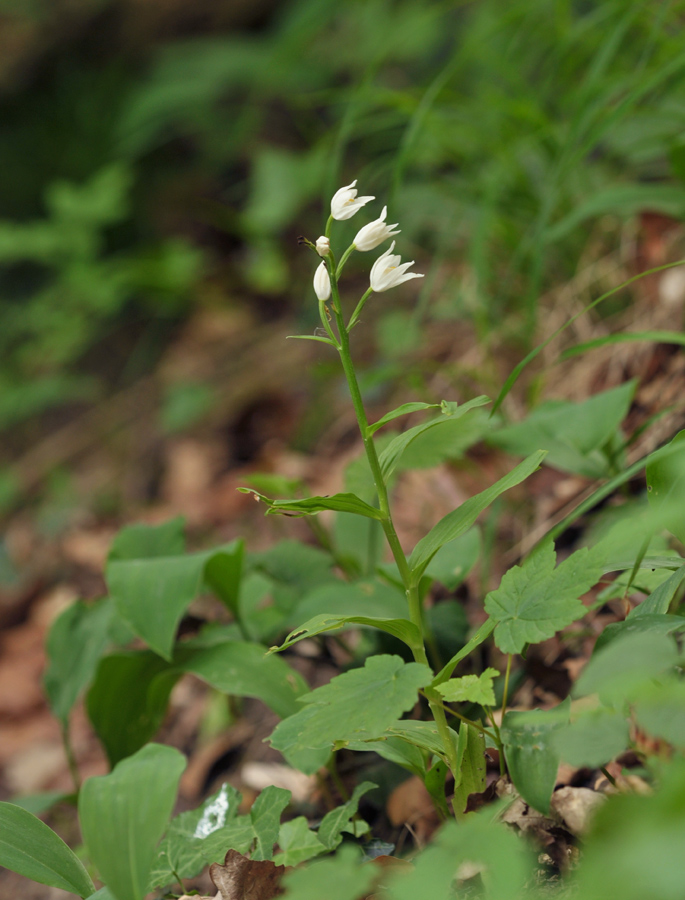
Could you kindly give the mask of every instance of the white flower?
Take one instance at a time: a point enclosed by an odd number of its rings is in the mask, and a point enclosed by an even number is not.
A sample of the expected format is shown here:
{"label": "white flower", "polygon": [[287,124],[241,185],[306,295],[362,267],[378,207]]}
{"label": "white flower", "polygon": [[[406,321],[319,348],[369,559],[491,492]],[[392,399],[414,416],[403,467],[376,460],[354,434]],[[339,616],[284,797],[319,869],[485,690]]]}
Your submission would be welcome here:
{"label": "white flower", "polygon": [[322,257],[328,256],[330,252],[330,240],[325,236],[320,236],[317,240],[315,245],[317,253]]}
{"label": "white flower", "polygon": [[358,232],[353,242],[357,250],[362,251],[366,251],[374,249],[382,243],[389,237],[400,233],[400,231],[393,231],[392,229],[397,227],[397,223],[390,225],[385,224],[385,220],[387,213],[387,206],[384,207],[380,217],[364,226]]}
{"label": "white flower", "polygon": [[323,302],[329,299],[331,292],[331,284],[329,275],[326,267],[326,263],[323,261],[316,269],[313,281],[314,289],[318,299]]}
{"label": "white flower", "polygon": [[410,279],[424,277],[422,274],[414,273],[405,274],[407,269],[413,265],[414,261],[401,264],[401,256],[391,254],[395,246],[394,240],[389,249],[376,260],[372,267],[370,275],[370,282],[372,290],[376,292],[382,292],[399,285]]}
{"label": "white flower", "polygon": [[350,218],[362,207],[367,203],[376,198],[372,196],[357,197],[357,191],[355,187],[357,180],[354,180],[351,184],[340,189],[335,193],[331,201],[331,216],[337,220],[345,220]]}

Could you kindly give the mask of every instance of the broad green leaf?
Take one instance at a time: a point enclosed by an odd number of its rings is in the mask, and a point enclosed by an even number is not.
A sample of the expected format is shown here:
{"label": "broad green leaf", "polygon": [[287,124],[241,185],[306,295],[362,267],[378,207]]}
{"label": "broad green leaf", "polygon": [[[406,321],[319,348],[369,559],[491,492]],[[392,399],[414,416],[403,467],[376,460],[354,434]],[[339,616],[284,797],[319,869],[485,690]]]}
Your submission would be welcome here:
{"label": "broad green leaf", "polygon": [[399,406],[386,414],[376,422],[368,426],[368,433],[373,434],[384,425],[393,420],[404,415],[414,412],[428,409],[439,408],[440,404],[435,403],[431,404],[423,402],[409,402]]}
{"label": "broad green leaf", "polygon": [[245,488],[238,489],[244,493],[251,493],[268,506],[267,514],[284,514],[298,516],[314,515],[320,512],[330,510],[338,512],[347,512],[375,519],[382,520],[382,512],[377,508],[370,505],[352,493],[339,493],[327,497],[317,496],[296,500],[273,500],[251,489]]}
{"label": "broad green leaf", "polygon": [[342,833],[357,813],[360,799],[365,794],[378,787],[372,782],[364,781],[355,787],[352,795],[348,801],[325,815],[318,829],[318,839],[329,852],[333,850],[342,842]]}
{"label": "broad green leaf", "polygon": [[645,472],[647,481],[649,503],[657,509],[664,509],[667,515],[667,527],[681,542],[685,542],[685,430],[681,430],[667,446],[671,452],[658,457],[647,464]]}
{"label": "broad green leaf", "polygon": [[[435,723],[406,719],[397,722],[387,728],[385,734],[391,737],[396,737],[427,751],[431,754],[439,756],[446,760],[446,749]],[[458,737],[457,733],[450,728],[448,733],[456,747]]]}
{"label": "broad green leaf", "polygon": [[283,885],[286,889],[283,900],[312,900],[312,898],[326,898],[326,900],[356,900],[367,895],[378,873],[371,865],[361,866],[359,851],[352,847],[343,847],[340,852],[333,857],[314,862],[308,866],[295,869],[285,874]]}
{"label": "broad green leaf", "polygon": [[464,813],[470,794],[484,791],[486,784],[485,737],[483,733],[467,723],[461,723],[457,747],[457,767],[453,803],[454,812],[458,815]]}
{"label": "broad green leaf", "polygon": [[335,742],[351,740],[371,740],[382,735],[390,725],[415,704],[418,690],[430,681],[431,673],[427,666],[416,663],[404,663],[398,656],[380,655],[366,659],[365,667],[352,670],[336,677],[328,684],[316,689],[302,698],[303,709],[279,723],[271,737],[271,744],[288,758],[295,751],[331,748]]}
{"label": "broad green leaf", "polygon": [[208,799],[197,809],[182,813],[171,820],[163,840],[157,850],[156,860],[149,878],[149,890],[175,882],[177,876],[184,878],[196,877],[205,866],[213,862],[222,862],[228,849],[235,849],[242,853],[248,851],[255,836],[248,816],[237,817],[241,796],[233,787],[224,783],[218,792]]}
{"label": "broad green leaf", "polygon": [[386,760],[402,767],[423,779],[426,773],[426,761],[422,752],[414,743],[410,743],[402,737],[385,736],[380,739],[373,741],[345,741],[345,747],[356,752],[374,752]]}
{"label": "broad green leaf", "polygon": [[606,457],[599,451],[613,436],[626,415],[636,388],[636,381],[632,380],[620,386],[598,394],[583,402],[551,401],[543,404],[528,415],[522,422],[499,429],[488,436],[487,441],[511,454],[523,456],[538,448],[549,451],[544,464],[569,472],[592,478],[602,477],[609,471]]}
{"label": "broad green leaf", "polygon": [[507,712],[504,717],[501,730],[501,735],[505,750],[507,765],[513,782],[523,799],[536,810],[545,814],[549,812],[551,796],[554,788],[560,759],[556,744],[552,738],[554,732],[568,722],[570,707],[570,699],[552,710],[546,711],[536,710],[528,712]]}
{"label": "broad green leaf", "polygon": [[278,543],[263,552],[250,554],[250,565],[258,572],[267,576],[274,581],[292,588],[298,597],[315,587],[326,582],[337,581],[331,571],[334,561],[330,554],[322,550],[297,541],[286,540]]}
{"label": "broad green leaf", "polygon": [[47,637],[46,648],[49,664],[44,676],[44,686],[53,714],[65,725],[75,701],[92,679],[101,656],[108,642],[108,634],[113,612],[112,603],[106,599],[92,604],[77,601],[65,610],[54,622]]}
{"label": "broad green leaf", "polygon": [[618,637],[593,656],[583,670],[573,689],[574,697],[598,693],[603,702],[611,705],[624,703],[637,690],[652,679],[663,674],[676,665],[678,658],[677,648],[672,638],[662,634],[655,634],[647,632]]}
{"label": "broad green leaf", "polygon": [[485,596],[485,610],[497,623],[494,635],[497,646],[505,653],[520,653],[526,643],[535,643],[552,637],[557,631],[583,616],[586,611],[579,598],[595,585],[602,575],[602,568],[586,548],[578,551],[555,568],[556,555],[552,544],[542,548],[521,567],[515,566],[504,575],[499,588]]}
{"label": "broad green leaf", "polygon": [[36,882],[76,894],[83,898],[93,895],[95,890],[92,880],[79,860],[73,852],[55,832],[33,814],[12,803],[0,802],[0,865]]}
{"label": "broad green leaf", "polygon": [[241,641],[224,641],[213,646],[193,648],[191,641],[179,645],[174,660],[174,665],[177,669],[194,674],[218,690],[231,695],[255,697],[261,700],[281,717],[290,716],[300,708],[296,700],[308,690],[306,683],[302,677],[290,667],[284,659],[266,655],[266,648],[262,645]]}
{"label": "broad green leaf", "polygon": [[351,582],[336,581],[318,586],[304,596],[294,609],[288,620],[294,625],[306,622],[316,616],[325,615],[371,616],[380,618],[397,619],[406,618],[408,614],[408,606],[405,594],[397,588],[376,579]]}
{"label": "broad green leaf", "polygon": [[681,750],[685,749],[685,683],[682,679],[668,678],[658,683],[652,682],[640,691],[632,707],[637,723],[651,736],[663,739]]}
{"label": "broad green leaf", "polygon": [[417,583],[427,566],[441,547],[465,533],[475,522],[478,517],[499,495],[523,481],[538,468],[545,455],[545,451],[538,451],[530,456],[505,476],[489,488],[466,501],[458,508],[441,519],[424,538],[419,541],[412,552],[409,562],[413,580]]}
{"label": "broad green leaf", "polygon": [[681,566],[664,582],[657,587],[647,599],[629,613],[628,618],[629,620],[646,615],[657,614],[664,614],[668,612],[671,603],[678,589],[685,579],[685,566]]}
{"label": "broad green leaf", "polygon": [[61,791],[46,791],[33,794],[21,795],[12,797],[10,802],[14,805],[18,806],[36,816],[47,811],[57,804],[65,800],[73,800],[74,794]]}
{"label": "broad green leaf", "polygon": [[454,599],[445,599],[436,603],[425,611],[424,621],[426,632],[430,634],[441,659],[449,657],[454,651],[456,647],[462,648],[467,641],[470,628],[467,612],[463,604]]}
{"label": "broad green leaf", "polygon": [[459,418],[449,417],[438,428],[429,430],[415,437],[402,454],[398,462],[396,471],[432,468],[440,465],[446,461],[458,460],[463,458],[469,448],[483,439],[492,429],[492,422],[483,407],[472,411],[469,415]]}
{"label": "broad green leaf", "polygon": [[118,613],[139,637],[143,639],[157,654],[170,661],[176,630],[185,611],[203,586],[205,564],[216,554],[222,552],[224,548],[201,553],[146,559],[123,560],[115,559],[108,564],[106,571],[106,580]]}
{"label": "broad green leaf", "polygon": [[233,614],[234,618],[239,618],[239,599],[240,587],[243,569],[244,547],[244,541],[241,539],[236,541],[232,552],[227,549],[214,555],[207,561],[204,571],[204,578],[207,585]]}
{"label": "broad green leaf", "polygon": [[156,734],[165,717],[170,693],[181,673],[171,668],[167,662],[149,651],[131,651],[109,655],[100,661],[93,684],[87,695],[86,705],[90,721],[105,749],[111,766],[134,753]]}
{"label": "broad green leaf", "polygon": [[673,615],[645,614],[641,616],[628,617],[625,621],[608,624],[597,639],[593,652],[596,653],[615,639],[629,635],[645,633],[666,635],[676,633],[685,629],[685,618]]}
{"label": "broad green leaf", "polygon": [[456,653],[435,677],[431,685],[436,687],[449,679],[452,673],[460,661],[468,656],[489,637],[495,628],[497,623],[494,619],[488,618],[478,629],[471,639]]}
{"label": "broad green leaf", "polygon": [[251,858],[255,860],[271,860],[273,853],[273,846],[279,838],[280,821],[281,815],[290,802],[291,792],[275,786],[269,786],[262,791],[250,810],[250,818],[253,826],[255,837],[255,848],[252,854]]}
{"label": "broad green leaf", "polygon": [[280,646],[271,648],[271,652],[279,652],[286,649],[301,640],[326,632],[339,630],[346,626],[357,625],[373,627],[391,634],[404,642],[410,647],[414,648],[420,645],[421,637],[417,627],[407,619],[385,619],[377,617],[337,615],[320,615],[315,617],[290,633]]}
{"label": "broad green leaf", "polygon": [[147,892],[150,872],[156,857],[156,847],[165,829],[175,802],[178,783],[186,763],[185,757],[173,748],[149,743],[134,755],[120,762],[109,775],[88,778],[81,789],[79,797],[79,818],[88,855],[116,900],[142,900]]}
{"label": "broad green leaf", "polygon": [[480,676],[470,675],[451,679],[437,686],[439,692],[447,702],[467,702],[479,704],[483,706],[494,706],[496,701],[494,695],[493,680],[501,674],[495,668],[487,668]]}
{"label": "broad green leaf", "polygon": [[455,539],[444,546],[433,556],[425,571],[425,575],[445,586],[450,591],[454,591],[465,579],[479,558],[481,550],[481,539],[480,530],[476,527],[470,529],[459,538]]}
{"label": "broad green leaf", "polygon": [[429,421],[413,427],[395,437],[385,449],[379,454],[379,460],[383,477],[387,480],[393,472],[398,463],[401,456],[414,439],[425,432],[450,420],[454,421],[473,409],[484,405],[490,402],[488,396],[482,395],[471,400],[464,404],[457,406],[453,404],[443,404],[443,415]]}
{"label": "broad green leaf", "polygon": [[107,561],[144,559],[182,555],[185,551],[184,522],[183,517],[177,517],[159,525],[135,524],[126,526],[119,531],[112,543]]}
{"label": "broad green leaf", "polygon": [[375,571],[383,556],[384,538],[381,522],[371,519],[361,519],[353,514],[339,513],[335,517],[333,532],[333,539],[337,557],[345,561],[352,571],[360,575],[370,575]]}
{"label": "broad green leaf", "polygon": [[607,708],[601,708],[581,713],[576,720],[567,725],[563,725],[553,733],[551,740],[562,760],[574,766],[594,768],[605,765],[626,749],[629,741],[629,726],[625,715]]}
{"label": "broad green leaf", "polygon": [[278,837],[278,843],[281,849],[273,860],[276,865],[295,866],[327,851],[314,832],[310,830],[307,820],[304,816],[300,816],[281,825]]}

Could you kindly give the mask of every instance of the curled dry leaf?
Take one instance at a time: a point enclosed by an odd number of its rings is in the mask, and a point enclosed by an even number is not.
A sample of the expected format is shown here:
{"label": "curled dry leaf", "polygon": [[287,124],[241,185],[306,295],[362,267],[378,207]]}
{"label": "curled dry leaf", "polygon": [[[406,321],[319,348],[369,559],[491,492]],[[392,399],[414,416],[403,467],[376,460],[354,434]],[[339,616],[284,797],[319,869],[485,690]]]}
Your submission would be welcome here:
{"label": "curled dry leaf", "polygon": [[273,862],[252,860],[235,850],[229,850],[225,858],[224,865],[212,864],[209,871],[211,879],[220,892],[220,900],[269,900],[283,894],[283,890],[280,886],[281,879],[287,870],[286,866],[276,866]]}

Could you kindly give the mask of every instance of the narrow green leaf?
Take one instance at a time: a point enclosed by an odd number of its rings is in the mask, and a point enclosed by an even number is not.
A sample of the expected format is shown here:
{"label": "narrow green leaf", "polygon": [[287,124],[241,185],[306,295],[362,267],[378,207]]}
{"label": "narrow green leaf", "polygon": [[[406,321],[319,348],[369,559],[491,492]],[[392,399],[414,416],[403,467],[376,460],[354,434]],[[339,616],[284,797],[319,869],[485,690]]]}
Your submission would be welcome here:
{"label": "narrow green leaf", "polygon": [[83,898],[93,895],[95,891],[92,881],[82,864],[73,852],[55,832],[30,812],[12,803],[0,802],[0,865],[36,882],[76,894]]}
{"label": "narrow green leaf", "polygon": [[367,793],[378,786],[372,782],[364,781],[355,787],[352,795],[348,801],[325,815],[318,830],[318,839],[328,851],[332,851],[341,843],[343,831],[357,813],[360,799]]}
{"label": "narrow green leaf", "polygon": [[373,627],[391,634],[404,642],[410,647],[414,648],[420,645],[421,637],[417,627],[407,619],[386,619],[378,617],[335,615],[320,615],[314,617],[303,625],[291,632],[280,646],[271,648],[269,652],[279,652],[286,649],[301,640],[322,633],[339,630],[347,625],[357,625]]}
{"label": "narrow green leaf", "polygon": [[307,820],[304,816],[300,816],[281,825],[278,840],[281,851],[274,858],[275,865],[296,866],[327,851],[314,832],[310,830]]}
{"label": "narrow green leaf", "polygon": [[505,750],[507,765],[513,782],[523,799],[539,812],[548,813],[551,797],[556,780],[559,763],[558,749],[552,738],[553,733],[568,722],[570,707],[570,698],[553,710],[546,711],[536,710],[529,712],[507,712],[504,717],[501,730],[501,735]]}
{"label": "narrow green leaf", "polygon": [[263,645],[240,641],[224,641],[213,646],[193,648],[190,642],[179,645],[174,660],[174,666],[183,671],[192,673],[217,689],[230,695],[255,697],[261,700],[278,715],[284,718],[291,715],[301,708],[296,699],[306,693],[308,689],[305,680],[288,665],[284,659],[273,656],[266,656],[266,649]]}
{"label": "narrow green leaf", "polygon": [[53,713],[65,725],[71,710],[78,697],[91,681],[101,656],[108,642],[108,634],[113,612],[112,603],[108,600],[101,600],[90,605],[78,600],[65,610],[54,622],[47,637],[46,648],[48,660],[48,666],[44,676],[44,688]]}
{"label": "narrow green leaf", "polygon": [[285,339],[293,339],[308,340],[320,342],[334,347],[337,345],[332,341],[326,337],[315,335],[287,335]]}
{"label": "narrow green leaf", "polygon": [[494,695],[493,680],[501,674],[495,668],[488,668],[480,675],[469,675],[458,678],[454,678],[438,685],[437,689],[446,702],[467,702],[479,704],[483,706],[494,706],[496,701]]}
{"label": "narrow green leaf", "polygon": [[413,580],[417,583],[432,559],[441,547],[463,534],[473,525],[480,514],[501,494],[523,481],[538,468],[545,455],[545,451],[538,451],[532,454],[501,479],[489,488],[466,501],[458,508],[441,519],[424,538],[419,541],[412,552],[409,562]]}
{"label": "narrow green leaf", "polygon": [[267,514],[281,514],[299,516],[313,515],[326,510],[352,513],[366,517],[381,520],[382,515],[379,509],[367,503],[352,493],[339,493],[327,497],[319,496],[310,497],[298,500],[272,500],[254,490],[246,488],[238,488],[243,493],[250,493],[268,505]]}
{"label": "narrow green leaf", "polygon": [[573,357],[606,345],[628,342],[650,342],[680,345],[685,345],[685,334],[677,332],[665,331],[646,331],[642,332],[625,332],[609,335],[581,343],[567,349],[560,355],[560,362]]}
{"label": "narrow green leaf", "polygon": [[131,651],[109,655],[100,661],[93,684],[87,696],[86,705],[90,721],[105,749],[111,766],[133,754],[155,735],[165,718],[170,693],[181,673],[171,668],[167,662],[149,651]]}
{"label": "narrow green leaf", "polygon": [[379,460],[383,476],[387,480],[393,472],[403,453],[413,440],[428,430],[440,425],[449,420],[454,421],[473,409],[491,402],[487,396],[481,395],[457,407],[453,404],[444,404],[443,409],[443,415],[429,421],[413,427],[395,437],[379,456]]}
{"label": "narrow green leaf", "polygon": [[389,412],[376,422],[368,426],[368,433],[372,434],[389,422],[399,417],[413,412],[440,407],[440,404],[432,404],[421,402],[409,402],[403,404]]}
{"label": "narrow green leaf", "polygon": [[664,582],[655,589],[650,596],[629,613],[627,618],[630,620],[646,615],[659,614],[663,614],[667,613],[671,603],[678,589],[685,579],[685,566],[681,566]]}
{"label": "narrow green leaf", "polygon": [[281,815],[290,802],[292,792],[275,786],[269,786],[262,791],[250,810],[250,814],[255,836],[255,848],[252,854],[251,858],[255,860],[271,860],[273,853],[273,847],[279,837],[280,821]]}
{"label": "narrow green leaf", "polygon": [[432,686],[436,687],[448,680],[456,667],[460,661],[468,656],[489,637],[494,630],[497,623],[494,619],[488,618],[478,629],[471,639],[456,653],[436,676],[432,682]]}
{"label": "narrow green leaf", "polygon": [[84,841],[89,855],[116,900],[141,900],[147,893],[150,872],[156,856],[156,846],[164,831],[175,802],[177,786],[186,762],[184,756],[173,748],[149,743],[134,755],[120,762],[110,775],[90,778],[84,783],[79,796],[79,815]]}
{"label": "narrow green leaf", "polygon": [[503,653],[520,653],[526,643],[534,643],[551,638],[558,630],[585,615],[585,608],[578,598],[588,591],[600,579],[603,569],[586,548],[579,550],[555,568],[556,554],[552,545],[547,545],[527,560],[523,567],[514,566],[505,573],[498,589],[489,593],[485,600],[485,610],[497,623],[495,630],[495,642]]}
{"label": "narrow green leaf", "polygon": [[428,667],[417,663],[405,663],[398,656],[380,655],[366,659],[365,667],[352,670],[336,677],[328,684],[316,689],[302,698],[303,708],[279,724],[271,736],[271,744],[286,756],[300,750],[331,749],[334,743],[350,740],[371,740],[382,735],[390,725],[415,704],[418,689],[426,685],[432,677]]}
{"label": "narrow green leaf", "polygon": [[486,783],[485,738],[482,732],[470,725],[462,723],[459,730],[459,738],[457,746],[457,753],[458,767],[453,800],[454,811],[458,816],[464,812],[470,795],[485,790]]}
{"label": "narrow green leaf", "polygon": [[185,552],[184,517],[178,517],[158,525],[136,524],[126,526],[119,531],[112,543],[108,557],[108,562],[119,560],[147,559],[156,557],[175,556],[181,555]]}

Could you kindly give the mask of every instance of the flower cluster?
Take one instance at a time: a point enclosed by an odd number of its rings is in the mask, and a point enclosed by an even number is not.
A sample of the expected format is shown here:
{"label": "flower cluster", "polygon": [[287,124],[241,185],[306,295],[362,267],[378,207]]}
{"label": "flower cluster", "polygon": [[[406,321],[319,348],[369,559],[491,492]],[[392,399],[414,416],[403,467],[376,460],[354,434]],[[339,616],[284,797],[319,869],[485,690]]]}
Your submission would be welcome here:
{"label": "flower cluster", "polygon": [[[394,240],[389,249],[374,262],[370,274],[370,291],[382,292],[415,278],[425,277],[421,274],[406,272],[413,265],[414,261],[402,263],[400,255],[393,255],[395,244]],[[396,223],[390,225],[386,223],[387,205],[379,217],[365,225],[358,231],[351,246],[345,254],[338,270],[353,250],[364,252],[375,249],[388,239],[400,233]],[[321,235],[314,245],[310,244],[323,259],[316,270],[314,278],[314,290],[319,301],[324,302],[330,298],[332,289],[330,271],[335,272],[335,264],[331,254],[330,241],[326,235]],[[335,192],[331,202],[331,218],[335,220],[347,220],[375,197],[371,196],[357,197],[356,180]]]}

